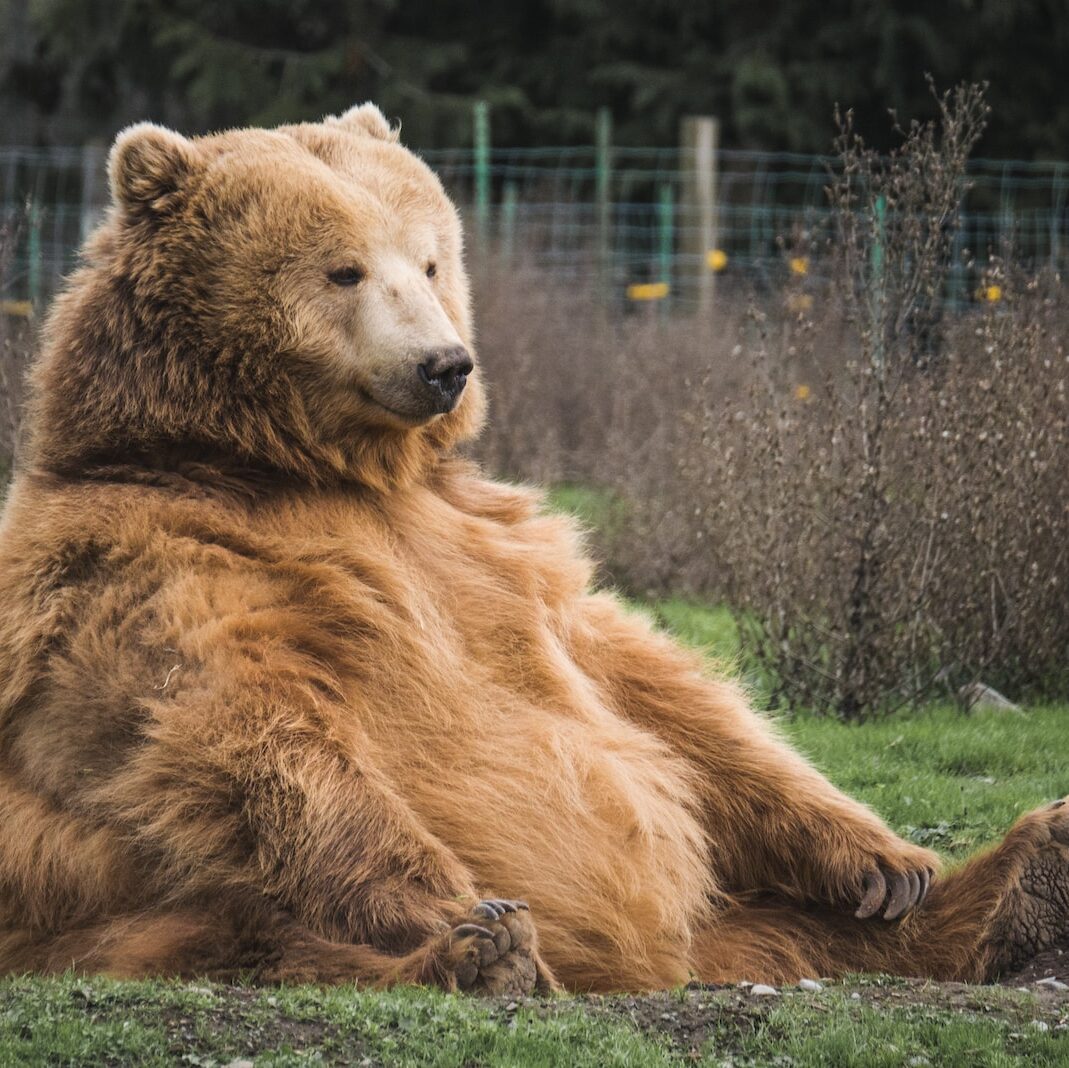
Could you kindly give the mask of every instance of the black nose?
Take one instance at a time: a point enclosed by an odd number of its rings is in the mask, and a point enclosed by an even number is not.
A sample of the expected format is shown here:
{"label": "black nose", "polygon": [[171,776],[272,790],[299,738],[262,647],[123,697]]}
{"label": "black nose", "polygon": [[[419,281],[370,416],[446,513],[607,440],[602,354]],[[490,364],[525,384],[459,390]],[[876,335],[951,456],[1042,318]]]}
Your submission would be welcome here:
{"label": "black nose", "polygon": [[422,381],[431,391],[437,401],[444,406],[451,406],[460,395],[473,368],[473,362],[466,348],[462,346],[455,346],[450,348],[425,353],[423,362],[418,365],[418,373]]}

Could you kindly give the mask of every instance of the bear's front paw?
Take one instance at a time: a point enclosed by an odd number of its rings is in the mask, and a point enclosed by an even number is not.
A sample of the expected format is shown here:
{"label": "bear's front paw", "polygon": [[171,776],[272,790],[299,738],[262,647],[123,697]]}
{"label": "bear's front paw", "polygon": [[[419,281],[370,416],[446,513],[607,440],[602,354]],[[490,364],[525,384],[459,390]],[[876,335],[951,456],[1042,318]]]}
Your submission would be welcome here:
{"label": "bear's front paw", "polygon": [[551,973],[538,955],[536,930],[528,906],[525,902],[499,899],[486,899],[478,902],[453,928],[440,938],[436,953],[436,979],[447,988],[488,995],[525,996],[535,991],[546,992],[555,989],[557,985]]}
{"label": "bear's front paw", "polygon": [[939,864],[937,856],[929,851],[896,840],[892,846],[856,862],[854,877],[849,883],[855,888],[850,896],[850,904],[856,907],[854,915],[862,920],[877,916],[887,921],[899,920],[923,904]]}

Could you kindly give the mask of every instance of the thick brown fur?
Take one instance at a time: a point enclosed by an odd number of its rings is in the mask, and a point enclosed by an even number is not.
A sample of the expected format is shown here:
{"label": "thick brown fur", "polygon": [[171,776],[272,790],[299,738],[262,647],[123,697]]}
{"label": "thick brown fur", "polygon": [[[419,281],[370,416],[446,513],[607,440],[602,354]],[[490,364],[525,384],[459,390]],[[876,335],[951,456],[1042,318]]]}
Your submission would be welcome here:
{"label": "thick brown fur", "polygon": [[[459,223],[439,184],[370,105],[322,123],[190,140],[148,125],[121,134],[109,163],[115,204],[51,315],[35,376],[30,438],[0,529],[0,969],[377,983],[409,981],[487,991],[647,989],[700,979],[782,979],[868,968],[981,980],[1065,936],[1068,822],[1061,807],[1029,815],[994,852],[922,893],[938,858],[899,838],[782,744],[737,688],[591,584],[591,570],[572,522],[546,513],[537,494],[491,482],[452,452],[483,419],[477,369],[451,412],[411,416],[420,351],[472,343]],[[350,260],[361,267],[359,284],[332,284]]]}

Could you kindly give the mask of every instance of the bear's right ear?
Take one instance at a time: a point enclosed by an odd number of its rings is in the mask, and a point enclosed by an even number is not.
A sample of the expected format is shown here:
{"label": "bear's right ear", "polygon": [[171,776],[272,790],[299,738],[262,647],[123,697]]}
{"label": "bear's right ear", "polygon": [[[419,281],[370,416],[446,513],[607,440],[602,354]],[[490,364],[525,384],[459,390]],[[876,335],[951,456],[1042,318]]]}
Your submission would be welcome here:
{"label": "bear's right ear", "polygon": [[129,127],[121,132],[116,139],[108,157],[108,173],[112,195],[115,201],[132,210],[156,214],[166,211],[178,191],[195,169],[198,152],[193,142],[175,132],[152,123],[144,122]]}
{"label": "bear's right ear", "polygon": [[379,140],[397,142],[400,135],[400,128],[391,126],[381,110],[370,101],[359,105],[355,105],[339,116],[327,116],[324,121],[329,125],[336,125],[355,133],[362,133]]}

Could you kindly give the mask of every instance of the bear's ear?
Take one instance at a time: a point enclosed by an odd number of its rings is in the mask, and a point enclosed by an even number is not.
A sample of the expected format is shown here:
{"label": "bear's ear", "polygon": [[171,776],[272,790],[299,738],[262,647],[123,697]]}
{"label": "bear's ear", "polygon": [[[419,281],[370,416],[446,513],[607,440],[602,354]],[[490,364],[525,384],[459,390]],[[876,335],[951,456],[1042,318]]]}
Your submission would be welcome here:
{"label": "bear's ear", "polygon": [[329,116],[324,120],[327,124],[340,126],[352,132],[365,134],[380,140],[395,142],[399,140],[400,128],[392,128],[382,112],[374,103],[367,102],[352,107],[339,116]]}
{"label": "bear's ear", "polygon": [[151,123],[145,122],[128,127],[118,135],[108,157],[108,173],[113,200],[130,209],[158,213],[166,210],[176,193],[195,169],[198,152],[193,142],[173,131]]}

